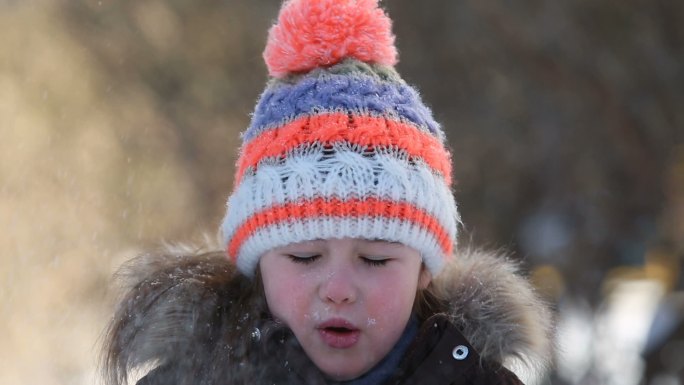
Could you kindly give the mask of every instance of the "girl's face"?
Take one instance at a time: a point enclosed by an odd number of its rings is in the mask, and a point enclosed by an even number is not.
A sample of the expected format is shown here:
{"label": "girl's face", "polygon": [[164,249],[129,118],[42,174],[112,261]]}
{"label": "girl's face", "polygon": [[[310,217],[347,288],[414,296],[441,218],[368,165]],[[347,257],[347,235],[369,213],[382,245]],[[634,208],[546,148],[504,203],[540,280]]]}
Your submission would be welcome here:
{"label": "girl's face", "polygon": [[389,353],[402,334],[409,320],[417,291],[426,288],[431,278],[429,272],[424,268],[418,251],[398,243],[345,238],[309,241],[276,248],[261,257],[260,266],[267,303],[272,314],[290,328],[308,356],[325,374],[336,380],[347,380],[359,377],[372,368]]}

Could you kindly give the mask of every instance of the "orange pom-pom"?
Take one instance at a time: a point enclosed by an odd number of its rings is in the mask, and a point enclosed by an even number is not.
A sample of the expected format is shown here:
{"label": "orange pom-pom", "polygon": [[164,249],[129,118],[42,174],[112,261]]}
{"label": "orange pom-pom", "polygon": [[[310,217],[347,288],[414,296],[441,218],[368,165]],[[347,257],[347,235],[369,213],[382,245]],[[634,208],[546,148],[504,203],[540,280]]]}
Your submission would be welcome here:
{"label": "orange pom-pom", "polygon": [[290,0],[285,3],[280,12],[277,24],[270,29],[267,44],[263,55],[271,76],[280,78],[289,74],[307,71],[317,67],[333,65],[346,58],[355,58],[363,62],[393,65],[397,64],[397,51],[394,45],[394,36],[391,31],[391,21],[384,11],[378,7],[378,0]]}

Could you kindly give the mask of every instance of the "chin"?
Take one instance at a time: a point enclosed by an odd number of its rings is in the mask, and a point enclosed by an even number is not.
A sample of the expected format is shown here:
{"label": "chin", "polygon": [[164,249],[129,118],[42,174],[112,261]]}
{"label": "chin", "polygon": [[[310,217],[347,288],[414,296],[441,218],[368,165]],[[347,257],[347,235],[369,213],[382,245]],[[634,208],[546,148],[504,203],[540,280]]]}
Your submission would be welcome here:
{"label": "chin", "polygon": [[363,375],[368,370],[361,369],[353,371],[348,368],[349,367],[343,366],[344,370],[336,370],[332,369],[328,370],[321,369],[329,379],[336,381],[347,381],[355,379]]}
{"label": "chin", "polygon": [[336,381],[340,381],[340,382],[353,380],[361,376],[363,373],[354,374],[340,373],[329,373],[324,371],[325,375],[331,380]]}

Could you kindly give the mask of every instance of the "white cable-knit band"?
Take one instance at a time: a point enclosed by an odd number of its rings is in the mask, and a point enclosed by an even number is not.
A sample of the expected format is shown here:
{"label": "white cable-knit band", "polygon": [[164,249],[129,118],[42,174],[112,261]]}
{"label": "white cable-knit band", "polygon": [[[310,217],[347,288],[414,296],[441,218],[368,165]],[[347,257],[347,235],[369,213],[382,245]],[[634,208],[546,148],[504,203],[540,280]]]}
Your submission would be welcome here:
{"label": "white cable-knit band", "polygon": [[399,242],[419,251],[428,270],[434,275],[438,274],[449,255],[445,255],[432,233],[425,228],[400,219],[392,219],[372,217],[330,218],[326,217],[279,223],[261,228],[245,241],[241,248],[237,257],[237,266],[240,271],[249,276],[253,275],[261,256],[271,249],[293,243],[319,239],[344,238],[382,239],[391,242]]}
{"label": "white cable-knit band", "polygon": [[449,188],[442,177],[432,172],[428,166],[418,162],[411,163],[404,159],[398,159],[390,154],[375,154],[369,158],[349,149],[336,151],[332,156],[322,159],[321,154],[309,151],[305,153],[292,154],[283,160],[261,163],[256,174],[246,175],[228,200],[228,209],[222,224],[222,232],[225,240],[231,239],[236,231],[248,218],[273,206],[318,198],[337,198],[342,200],[370,197],[408,203],[434,217],[451,237],[455,238],[459,217],[455,201]]}

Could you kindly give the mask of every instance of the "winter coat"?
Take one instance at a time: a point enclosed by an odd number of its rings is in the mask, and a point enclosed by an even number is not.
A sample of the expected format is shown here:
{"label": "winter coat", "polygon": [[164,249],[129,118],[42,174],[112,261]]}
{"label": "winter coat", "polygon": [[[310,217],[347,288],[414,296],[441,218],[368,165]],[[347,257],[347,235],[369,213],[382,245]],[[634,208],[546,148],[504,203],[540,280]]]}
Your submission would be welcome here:
{"label": "winter coat", "polygon": [[[254,282],[239,274],[220,252],[191,256],[146,256],[135,261],[124,270],[130,284],[110,327],[106,344],[104,369],[111,384],[119,384],[136,369],[155,366],[137,385],[327,384],[323,375],[306,356],[289,329],[269,317],[265,302]],[[432,282],[447,298],[441,309],[425,320],[394,375],[386,384],[433,384],[437,385],[484,384],[521,384],[517,377],[503,365],[525,364],[532,368],[542,368],[547,364],[551,353],[549,312],[526,281],[517,274],[517,266],[504,258],[480,251],[470,251],[454,257],[445,270]]]}

